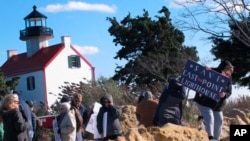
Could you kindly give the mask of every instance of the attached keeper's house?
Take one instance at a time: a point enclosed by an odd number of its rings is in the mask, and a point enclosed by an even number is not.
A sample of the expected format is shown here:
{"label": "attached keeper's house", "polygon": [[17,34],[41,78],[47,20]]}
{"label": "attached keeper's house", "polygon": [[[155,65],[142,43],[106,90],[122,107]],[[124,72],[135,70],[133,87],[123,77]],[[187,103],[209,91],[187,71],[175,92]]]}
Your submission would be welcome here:
{"label": "attached keeper's house", "polygon": [[37,11],[36,6],[34,6],[32,11],[29,15],[24,18],[25,22],[25,29],[20,31],[20,40],[25,41],[27,49],[25,53],[18,54],[16,50],[8,50],[7,53],[8,57],[6,62],[0,68],[8,80],[14,77],[20,77],[18,86],[17,86],[16,90],[21,91],[23,100],[31,100],[37,102],[37,104],[41,102],[45,104],[46,106],[50,106],[54,103],[58,96],[57,94],[62,91],[58,88],[64,84],[64,82],[68,82],[79,83],[80,81],[84,82],[95,81],[95,69],[89,61],[71,45],[71,40],[69,36],[61,36],[61,43],[53,45],[48,45],[48,40],[53,38],[53,30],[46,26],[46,16]]}

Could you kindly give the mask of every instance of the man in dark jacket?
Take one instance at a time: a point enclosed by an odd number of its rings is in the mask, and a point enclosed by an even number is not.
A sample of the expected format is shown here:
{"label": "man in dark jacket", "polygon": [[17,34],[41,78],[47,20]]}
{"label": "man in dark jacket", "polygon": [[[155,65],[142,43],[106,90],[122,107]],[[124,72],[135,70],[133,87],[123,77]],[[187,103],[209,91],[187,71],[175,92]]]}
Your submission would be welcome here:
{"label": "man in dark jacket", "polygon": [[[97,117],[97,127],[99,134],[101,134],[104,141],[111,139],[111,140],[115,140],[122,134],[122,130],[119,119],[121,113],[119,107],[118,107],[114,105],[112,96],[110,94],[106,94],[101,98],[101,102],[102,106],[99,111]],[[105,118],[105,122],[104,120]]]}
{"label": "man in dark jacket", "polygon": [[[85,133],[85,129],[87,124],[88,118],[88,113],[87,109],[82,103],[82,95],[80,94],[77,94],[73,95],[73,97],[71,103],[71,108],[74,108],[79,111],[81,118],[82,118],[81,121],[82,122],[81,129],[80,131],[77,131],[77,141],[79,141],[79,138],[83,138],[81,139],[84,140]],[[79,117],[78,115],[76,118]],[[76,119],[77,121],[79,120],[77,119]]]}

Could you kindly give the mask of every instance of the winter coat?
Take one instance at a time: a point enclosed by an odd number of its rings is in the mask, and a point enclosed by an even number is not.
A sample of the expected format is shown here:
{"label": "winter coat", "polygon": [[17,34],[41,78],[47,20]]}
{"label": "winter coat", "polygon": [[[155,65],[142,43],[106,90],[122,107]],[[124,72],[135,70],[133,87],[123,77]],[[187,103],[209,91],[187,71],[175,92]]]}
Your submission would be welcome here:
{"label": "winter coat", "polygon": [[76,137],[76,122],[75,115],[73,110],[68,111],[63,117],[60,118],[62,118],[58,124],[59,124],[59,126],[61,141],[75,141]]}
{"label": "winter coat", "polygon": [[[107,122],[106,133],[106,137],[117,136],[121,135],[122,134],[122,130],[119,119],[121,113],[119,107],[112,105],[108,106],[110,107],[105,107],[103,102],[100,103],[103,105],[100,109],[97,116],[97,127],[99,134],[103,134],[103,121],[104,115],[107,111]],[[113,100],[111,95],[110,94],[106,94],[105,96],[101,98],[102,100],[102,101],[106,99],[113,103]]]}
{"label": "winter coat", "polygon": [[4,141],[29,141],[28,133],[27,130],[29,125],[27,121],[23,118],[22,113],[17,109],[13,109],[11,110],[4,110],[2,115],[4,127]]}
{"label": "winter coat", "polygon": [[28,122],[29,124],[27,125],[29,125],[27,130],[29,131],[33,131],[34,133],[34,127],[32,123],[33,123],[35,119],[33,119],[32,111],[31,110],[29,106],[26,102],[21,99],[19,100],[20,104],[20,110],[23,116]]}
{"label": "winter coat", "polygon": [[186,95],[186,88],[183,86],[179,86],[175,83],[179,82],[175,79],[170,79],[169,81],[169,85],[165,87],[160,97],[159,102],[154,118],[154,123],[159,126],[163,126],[165,124],[170,122],[171,123],[179,125],[181,124],[182,114],[182,101],[185,99]]}
{"label": "winter coat", "polygon": [[71,102],[72,109],[75,108],[79,110],[80,114],[81,115],[83,120],[82,119],[83,125],[83,127],[87,127],[86,126],[88,119],[88,115],[87,108],[83,105],[81,104],[79,108],[76,108],[74,104],[72,103]]}
{"label": "winter coat", "polygon": [[151,99],[144,99],[138,103],[136,109],[136,115],[140,124],[142,124],[146,127],[153,126],[154,124],[153,125],[153,120],[156,110],[156,109],[158,105],[158,101]]}

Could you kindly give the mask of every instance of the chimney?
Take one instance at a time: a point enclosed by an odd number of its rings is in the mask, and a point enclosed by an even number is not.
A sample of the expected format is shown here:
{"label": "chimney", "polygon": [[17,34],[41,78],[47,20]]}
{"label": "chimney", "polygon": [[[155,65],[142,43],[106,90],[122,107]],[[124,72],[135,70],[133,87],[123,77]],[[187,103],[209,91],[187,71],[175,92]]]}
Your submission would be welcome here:
{"label": "chimney", "polygon": [[65,47],[70,47],[71,41],[71,40],[70,36],[61,36],[61,42],[65,44]]}
{"label": "chimney", "polygon": [[7,59],[9,59],[13,56],[17,55],[17,50],[7,50]]}

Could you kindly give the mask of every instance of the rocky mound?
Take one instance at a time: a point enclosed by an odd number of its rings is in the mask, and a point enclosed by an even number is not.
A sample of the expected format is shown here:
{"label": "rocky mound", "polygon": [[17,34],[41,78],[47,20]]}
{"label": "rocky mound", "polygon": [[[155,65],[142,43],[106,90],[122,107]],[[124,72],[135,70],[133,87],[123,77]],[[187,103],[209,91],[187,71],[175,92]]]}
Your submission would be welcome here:
{"label": "rocky mound", "polygon": [[125,135],[120,138],[120,141],[178,141],[208,141],[206,132],[204,130],[200,131],[194,128],[180,126],[172,124],[168,124],[165,126],[160,128],[158,127],[150,127],[146,128],[143,126],[138,126],[138,122],[136,119],[135,113],[136,107],[132,105],[121,106],[122,112],[122,114],[120,119],[124,134]]}
{"label": "rocky mound", "polygon": [[[195,128],[189,127],[180,126],[172,124],[168,124],[165,126],[160,128],[158,127],[150,127],[146,128],[143,126],[139,126],[135,115],[136,107],[132,105],[121,106],[122,114],[120,119],[124,134],[120,139],[120,141],[208,141],[207,137],[207,133],[203,130],[199,131],[199,130]],[[231,124],[242,125],[250,124],[250,112],[247,110],[232,109],[232,110],[224,112],[224,124],[221,137],[221,141],[228,141],[229,139],[229,127]]]}

